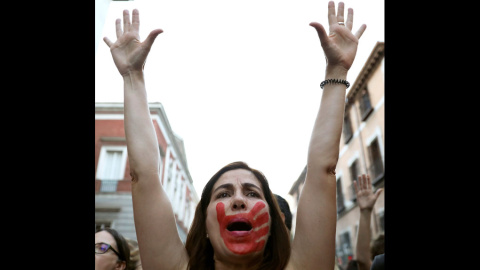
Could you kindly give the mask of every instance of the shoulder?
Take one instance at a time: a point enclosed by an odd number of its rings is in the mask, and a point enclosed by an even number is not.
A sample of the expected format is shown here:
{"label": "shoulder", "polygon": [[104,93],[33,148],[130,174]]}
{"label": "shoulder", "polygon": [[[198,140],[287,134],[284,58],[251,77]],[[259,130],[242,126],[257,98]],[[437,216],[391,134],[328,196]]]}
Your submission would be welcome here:
{"label": "shoulder", "polygon": [[375,270],[384,269],[384,263],[385,259],[384,258],[384,254],[380,254],[380,255],[375,256],[373,262],[372,260],[371,270]]}

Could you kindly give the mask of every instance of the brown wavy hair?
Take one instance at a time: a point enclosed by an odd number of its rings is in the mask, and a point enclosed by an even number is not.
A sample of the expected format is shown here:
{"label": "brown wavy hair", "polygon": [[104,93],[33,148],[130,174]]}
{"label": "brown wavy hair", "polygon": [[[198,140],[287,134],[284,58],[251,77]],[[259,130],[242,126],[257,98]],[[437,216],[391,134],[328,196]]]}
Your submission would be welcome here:
{"label": "brown wavy hair", "polygon": [[287,229],[280,215],[280,209],[276,200],[269,187],[268,181],[262,172],[249,167],[245,162],[238,161],[229,164],[220,169],[208,182],[203,189],[200,201],[197,205],[193,221],[187,236],[185,247],[189,256],[188,270],[203,270],[214,269],[214,250],[208,238],[206,238],[206,210],[209,204],[213,187],[222,174],[228,171],[238,169],[244,169],[252,172],[261,184],[265,199],[269,206],[271,221],[270,235],[267,240],[263,255],[263,259],[252,269],[261,270],[279,270],[284,269],[289,259],[291,250],[289,237]]}

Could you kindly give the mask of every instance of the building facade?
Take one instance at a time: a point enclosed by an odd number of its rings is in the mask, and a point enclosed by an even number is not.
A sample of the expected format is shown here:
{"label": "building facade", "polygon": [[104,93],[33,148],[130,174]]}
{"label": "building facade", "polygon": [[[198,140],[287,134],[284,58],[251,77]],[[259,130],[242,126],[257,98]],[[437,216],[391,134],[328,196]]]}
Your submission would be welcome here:
{"label": "building facade", "polygon": [[[357,175],[366,174],[370,175],[374,191],[380,188],[384,188],[385,176],[384,155],[385,157],[384,111],[384,42],[377,42],[370,55],[352,86],[347,93],[343,128],[342,132],[339,157],[336,169],[337,187],[337,218],[336,241],[336,254],[339,264],[344,267],[354,256],[360,213],[356,203],[353,181],[357,179]],[[372,212],[372,240],[384,233],[384,213],[385,189],[379,196]],[[306,166],[290,189],[289,193],[293,198],[294,205],[291,205],[294,221],[296,217],[296,205],[305,180]],[[295,226],[293,221],[292,228],[292,233],[294,233]]]}
{"label": "building facade", "polygon": [[[131,193],[131,180],[125,136],[123,116],[123,103],[95,103],[95,229],[106,227],[114,228],[121,232],[125,237],[136,240]],[[149,103],[152,120],[157,136],[161,158],[160,171],[160,180],[165,191],[171,202],[176,219],[178,232],[181,239],[184,243],[188,230],[193,219],[195,208],[199,200],[193,185],[193,181],[189,173],[183,140],[172,131],[163,107],[160,103]]]}

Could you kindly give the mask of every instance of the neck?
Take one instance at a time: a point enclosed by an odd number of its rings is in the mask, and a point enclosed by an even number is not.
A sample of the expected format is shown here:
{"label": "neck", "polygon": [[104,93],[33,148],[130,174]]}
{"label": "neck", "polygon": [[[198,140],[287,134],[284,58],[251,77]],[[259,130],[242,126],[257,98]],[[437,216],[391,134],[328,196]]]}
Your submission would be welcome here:
{"label": "neck", "polygon": [[238,263],[226,262],[222,262],[217,260],[216,262],[215,260],[215,270],[251,270],[253,265],[248,264],[244,263]]}
{"label": "neck", "polygon": [[253,257],[248,255],[244,255],[242,259],[236,260],[225,260],[214,257],[215,266],[215,270],[251,270],[258,262],[258,257]]}

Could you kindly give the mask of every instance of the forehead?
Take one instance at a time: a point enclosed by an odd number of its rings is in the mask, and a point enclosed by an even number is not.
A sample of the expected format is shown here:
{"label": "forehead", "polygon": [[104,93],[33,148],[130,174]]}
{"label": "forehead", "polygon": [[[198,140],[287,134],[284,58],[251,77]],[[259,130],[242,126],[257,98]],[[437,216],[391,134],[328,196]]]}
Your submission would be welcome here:
{"label": "forehead", "polygon": [[111,234],[105,231],[102,231],[95,233],[95,243],[97,243],[101,242],[109,244],[115,248],[116,250],[116,244],[115,240]]}
{"label": "forehead", "polygon": [[247,170],[243,169],[237,169],[229,171],[228,171],[221,175],[220,177],[213,187],[214,191],[218,186],[226,184],[241,185],[245,183],[250,183],[255,185],[261,189],[263,190],[260,182],[253,173]]}

